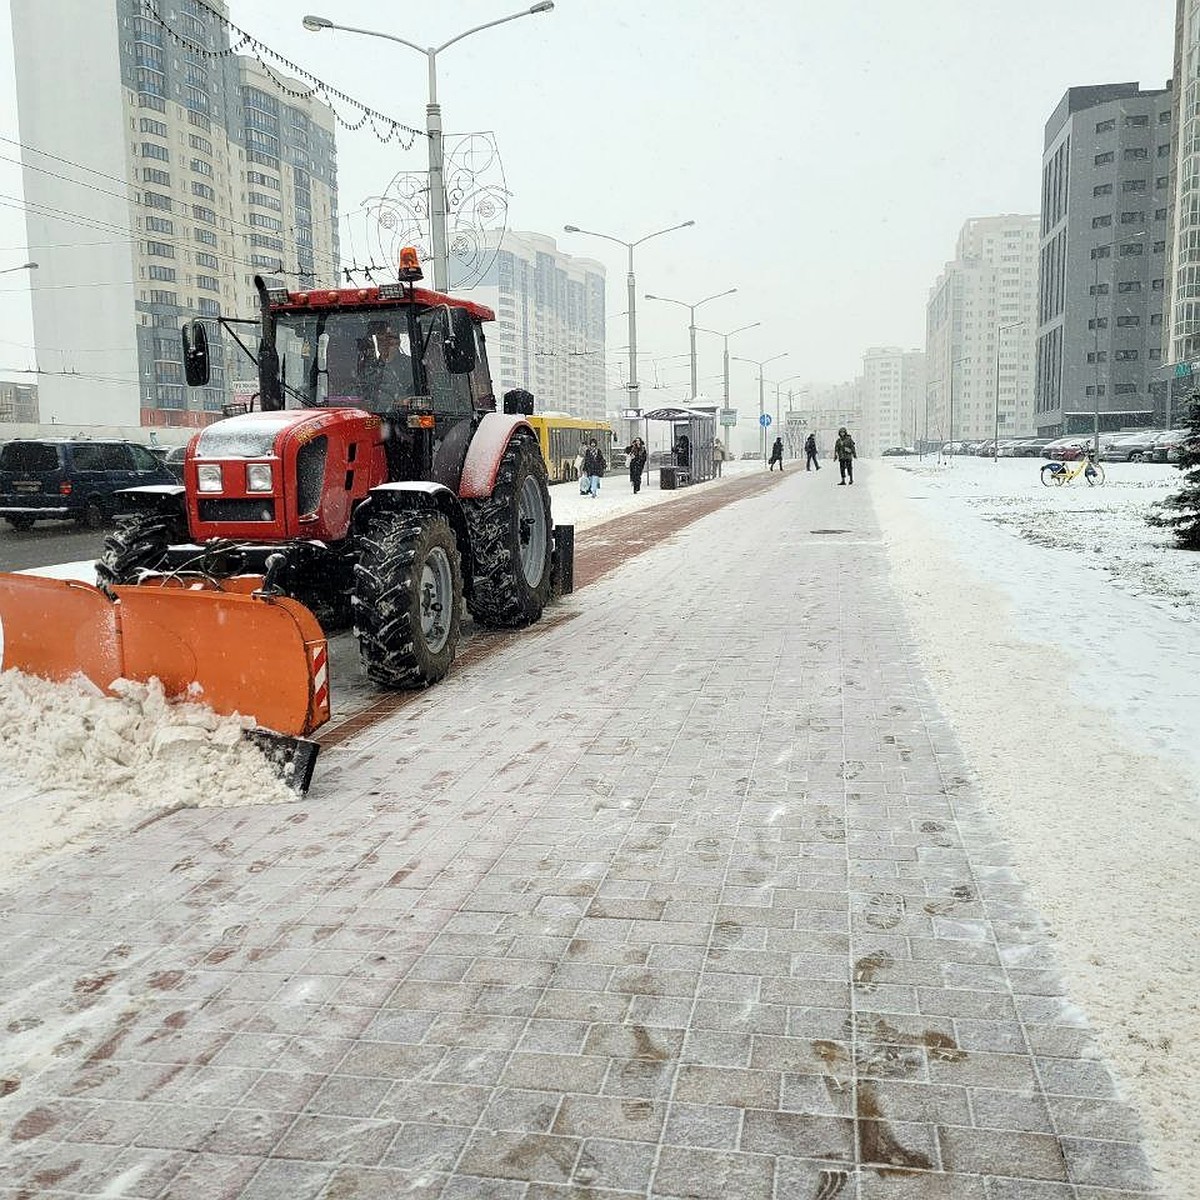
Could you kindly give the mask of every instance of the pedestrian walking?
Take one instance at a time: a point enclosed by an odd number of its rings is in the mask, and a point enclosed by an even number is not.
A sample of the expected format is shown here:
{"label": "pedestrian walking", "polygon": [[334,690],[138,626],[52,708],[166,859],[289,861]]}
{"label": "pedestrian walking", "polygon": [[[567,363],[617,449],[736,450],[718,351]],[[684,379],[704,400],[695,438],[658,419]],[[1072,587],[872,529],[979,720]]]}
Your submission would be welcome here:
{"label": "pedestrian walking", "polygon": [[648,457],[648,451],[641,437],[635,437],[626,450],[630,480],[634,495],[639,493]]}
{"label": "pedestrian walking", "polygon": [[834,447],[834,455],[838,462],[841,476],[839,486],[853,483],[853,460],[856,456],[856,450],[854,440],[845,427],[840,427]]}
{"label": "pedestrian walking", "polygon": [[777,437],[773,444],[769,461],[769,470],[773,470],[775,464],[778,463],[782,474],[783,470],[783,451],[784,453],[783,441],[781,437]]}
{"label": "pedestrian walking", "polygon": [[817,458],[817,447],[814,433],[810,433],[805,440],[804,447],[806,458],[806,470],[814,469],[819,471],[820,467]]}
{"label": "pedestrian walking", "polygon": [[716,477],[721,477],[722,473],[723,463],[726,457],[726,451],[720,438],[718,437],[714,439],[713,448],[713,460]]}
{"label": "pedestrian walking", "polygon": [[583,455],[582,472],[581,478],[585,478],[587,483],[586,490],[581,486],[581,494],[587,494],[594,498],[599,495],[601,479],[607,468],[607,462],[598,447],[597,441],[594,437],[589,443]]}

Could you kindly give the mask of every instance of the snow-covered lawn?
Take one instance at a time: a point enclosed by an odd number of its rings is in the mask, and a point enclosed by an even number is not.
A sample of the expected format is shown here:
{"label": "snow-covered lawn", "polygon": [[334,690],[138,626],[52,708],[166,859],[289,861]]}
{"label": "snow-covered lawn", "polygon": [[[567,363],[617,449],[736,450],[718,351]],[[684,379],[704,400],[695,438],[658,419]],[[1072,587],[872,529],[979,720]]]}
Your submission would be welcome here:
{"label": "snow-covered lawn", "polygon": [[[1109,464],[1106,487],[1043,488],[1036,477],[1040,460],[966,460],[947,468],[910,460],[862,471],[877,507],[898,591],[906,602],[919,659],[968,761],[1058,946],[1072,999],[1083,1005],[1146,1122],[1151,1146],[1178,1200],[1194,1197],[1200,1162],[1195,1116],[1200,1109],[1200,743],[1200,555],[1175,549],[1167,536],[1144,525],[1145,512],[1180,481],[1172,466]],[[1013,965],[1020,965],[1020,946],[1004,949]]]}

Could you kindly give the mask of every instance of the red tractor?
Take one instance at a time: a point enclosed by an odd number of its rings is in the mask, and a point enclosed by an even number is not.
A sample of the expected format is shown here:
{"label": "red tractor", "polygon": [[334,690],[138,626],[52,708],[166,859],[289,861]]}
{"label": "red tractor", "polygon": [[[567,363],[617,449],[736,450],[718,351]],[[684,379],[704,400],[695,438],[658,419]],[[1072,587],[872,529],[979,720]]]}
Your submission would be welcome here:
{"label": "red tractor", "polygon": [[[136,488],[124,494],[134,515],[108,537],[96,571],[104,587],[200,578],[208,586],[247,575],[264,577],[257,595],[291,597],[311,610],[326,630],[352,624],[367,676],[387,687],[425,686],[444,677],[456,653],[462,604],[485,627],[519,627],[538,620],[553,588],[571,590],[571,542],[552,522],[546,470],[535,434],[520,412],[497,413],[482,331],[493,312],[481,305],[414,286],[422,276],[415,252],[404,251],[398,284],[300,293],[269,289],[256,277],[261,307],[257,407],[207,426],[188,443],[182,486]],[[193,321],[183,331],[186,378],[193,387],[210,381],[208,339],[203,324]],[[220,322],[236,339],[237,322]]]}

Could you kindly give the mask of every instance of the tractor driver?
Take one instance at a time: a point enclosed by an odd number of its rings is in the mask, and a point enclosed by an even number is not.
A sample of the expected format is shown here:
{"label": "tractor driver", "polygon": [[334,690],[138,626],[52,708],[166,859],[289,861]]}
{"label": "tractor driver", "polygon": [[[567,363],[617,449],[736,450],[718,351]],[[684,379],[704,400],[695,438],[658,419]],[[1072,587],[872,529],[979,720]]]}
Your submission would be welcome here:
{"label": "tractor driver", "polygon": [[402,335],[388,320],[373,320],[369,323],[366,335],[358,341],[357,378],[361,388],[362,399],[368,411],[385,412],[400,407],[400,402],[414,393],[413,361],[407,352],[408,333]]}

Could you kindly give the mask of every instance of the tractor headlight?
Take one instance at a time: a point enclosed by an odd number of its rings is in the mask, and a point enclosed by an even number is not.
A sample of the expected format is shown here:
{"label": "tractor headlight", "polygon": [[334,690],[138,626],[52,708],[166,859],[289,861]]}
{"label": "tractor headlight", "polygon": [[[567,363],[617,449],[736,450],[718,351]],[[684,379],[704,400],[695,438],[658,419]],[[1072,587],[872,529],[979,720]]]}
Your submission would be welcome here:
{"label": "tractor headlight", "polygon": [[247,466],[247,491],[254,493],[268,493],[272,491],[273,485],[272,468],[270,464],[264,463],[254,463]]}
{"label": "tractor headlight", "polygon": [[198,491],[206,493],[219,493],[223,491],[223,477],[221,464],[200,464],[197,469],[198,473]]}

